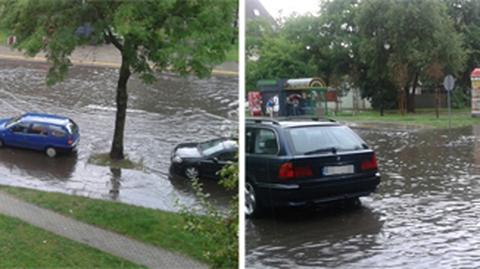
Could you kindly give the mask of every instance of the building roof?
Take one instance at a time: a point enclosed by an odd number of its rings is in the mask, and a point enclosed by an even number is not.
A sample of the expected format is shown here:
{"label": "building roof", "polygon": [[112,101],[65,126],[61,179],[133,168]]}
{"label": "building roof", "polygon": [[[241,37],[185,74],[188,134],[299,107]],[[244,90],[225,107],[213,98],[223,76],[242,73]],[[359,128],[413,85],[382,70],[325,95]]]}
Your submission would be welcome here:
{"label": "building roof", "polygon": [[261,0],[246,0],[245,5],[246,3],[246,7],[245,12],[247,21],[250,20],[255,20],[261,18],[267,20],[272,26],[276,28],[277,24],[275,20],[271,14],[267,11],[260,1]]}

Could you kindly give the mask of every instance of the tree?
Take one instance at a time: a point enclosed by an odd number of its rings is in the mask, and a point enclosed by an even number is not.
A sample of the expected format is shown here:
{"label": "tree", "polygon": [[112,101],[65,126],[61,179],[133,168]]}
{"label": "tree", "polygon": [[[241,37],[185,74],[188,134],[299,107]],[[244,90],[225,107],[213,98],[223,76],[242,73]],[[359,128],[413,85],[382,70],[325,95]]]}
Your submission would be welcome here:
{"label": "tree", "polygon": [[264,42],[274,36],[275,31],[274,26],[271,25],[271,22],[264,18],[257,18],[259,19],[252,20],[247,22],[245,37],[246,35],[245,48],[246,57],[250,57],[254,58],[258,56],[259,50],[263,45],[263,41]]}
{"label": "tree", "polygon": [[[362,50],[363,58],[371,68],[371,78],[379,69],[388,70],[389,76],[396,83],[399,100],[400,110],[403,115],[405,104],[410,112],[415,112],[415,92],[420,76],[424,74],[428,66],[434,63],[441,65],[442,69],[454,73],[461,71],[465,58],[462,35],[455,32],[452,19],[448,16],[446,7],[444,3],[432,0],[410,0],[406,1],[382,0],[372,0],[360,3],[357,20],[357,25],[360,30],[359,34],[362,39]],[[383,61],[372,61],[375,57],[379,57],[385,55]],[[382,44],[388,44],[389,50],[385,52]]]}
{"label": "tree", "polygon": [[[237,0],[147,0],[139,2],[133,1],[111,1],[79,0],[75,1],[59,0],[12,0],[0,2],[0,23],[17,38],[16,48],[32,56],[44,51],[51,66],[47,76],[47,83],[51,85],[64,79],[71,64],[69,57],[76,47],[88,43],[106,40],[114,45],[121,52],[121,64],[117,86],[116,100],[117,106],[114,135],[110,153],[112,159],[124,159],[124,132],[128,99],[127,82],[134,72],[147,84],[155,79],[154,73],[169,70],[183,75],[194,74],[200,77],[209,75],[214,65],[222,62],[235,34],[234,23]],[[78,27],[92,27],[92,33],[87,35],[78,35]]]}
{"label": "tree", "polygon": [[307,54],[307,49],[300,43],[294,43],[282,36],[267,39],[259,52],[259,56],[258,60],[247,62],[247,78],[246,78],[248,90],[254,89],[257,81],[261,79],[269,79],[290,78],[316,76],[317,72],[315,66],[309,58]]}
{"label": "tree", "polygon": [[464,35],[464,42],[467,54],[466,64],[457,80],[457,85],[465,90],[471,88],[470,78],[470,74],[474,68],[480,66],[480,2],[475,0],[444,0],[448,9],[448,13],[453,20],[456,31]]}

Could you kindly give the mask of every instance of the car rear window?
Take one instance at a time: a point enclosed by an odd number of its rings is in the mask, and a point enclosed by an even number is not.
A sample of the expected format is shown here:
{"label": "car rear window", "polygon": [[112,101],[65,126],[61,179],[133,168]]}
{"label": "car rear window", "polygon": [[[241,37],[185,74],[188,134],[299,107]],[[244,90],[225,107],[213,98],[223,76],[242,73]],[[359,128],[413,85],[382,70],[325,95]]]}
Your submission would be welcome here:
{"label": "car rear window", "polygon": [[231,140],[225,140],[217,139],[219,140],[214,140],[202,143],[199,144],[198,147],[201,152],[204,156],[208,156],[229,148],[234,148],[238,147],[236,142]]}
{"label": "car rear window", "polygon": [[322,153],[334,151],[349,151],[367,148],[365,142],[347,126],[307,126],[305,127],[298,127],[289,129],[288,132],[292,142],[294,151],[296,155]]}

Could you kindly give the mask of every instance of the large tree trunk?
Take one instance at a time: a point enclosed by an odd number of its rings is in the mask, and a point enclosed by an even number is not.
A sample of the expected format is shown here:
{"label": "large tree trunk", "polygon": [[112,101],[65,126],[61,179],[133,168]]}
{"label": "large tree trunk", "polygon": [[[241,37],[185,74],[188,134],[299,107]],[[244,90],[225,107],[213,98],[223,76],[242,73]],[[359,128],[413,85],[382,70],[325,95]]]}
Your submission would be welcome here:
{"label": "large tree trunk", "polygon": [[416,105],[415,102],[416,90],[418,83],[418,73],[415,73],[412,88],[412,92],[410,93],[409,94],[407,110],[408,112],[415,113],[415,109]]}
{"label": "large tree trunk", "polygon": [[111,159],[118,160],[124,159],[124,133],[126,117],[127,105],[128,98],[127,87],[127,83],[129,78],[131,74],[129,66],[125,56],[122,56],[122,61],[119,78],[117,86],[117,94],[116,99],[117,107],[115,125],[114,135],[110,155]]}
{"label": "large tree trunk", "polygon": [[402,87],[399,93],[399,107],[400,113],[403,117],[405,115],[406,111],[406,102],[408,90],[408,86]]}

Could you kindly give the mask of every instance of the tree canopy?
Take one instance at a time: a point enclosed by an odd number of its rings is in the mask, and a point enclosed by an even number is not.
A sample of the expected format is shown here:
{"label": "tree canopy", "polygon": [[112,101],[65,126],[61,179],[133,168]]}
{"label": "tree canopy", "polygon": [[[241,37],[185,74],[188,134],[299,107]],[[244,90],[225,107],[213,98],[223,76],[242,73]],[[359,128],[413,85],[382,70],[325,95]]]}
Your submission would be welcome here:
{"label": "tree canopy", "polygon": [[[466,77],[478,57],[478,42],[474,41],[479,38],[478,4],[474,1],[462,0],[408,0],[404,1],[388,0],[331,0],[322,2],[317,16],[306,15],[290,17],[271,35],[278,42],[289,42],[288,49],[278,50],[271,50],[271,44],[265,41],[257,60],[252,60],[254,69],[247,71],[253,73],[247,78],[279,78],[292,77],[304,71],[299,77],[320,76],[331,86],[335,87],[345,81],[361,90],[363,97],[370,98],[374,107],[382,108],[396,105],[403,109],[415,110],[414,93],[420,81],[427,85],[430,80],[432,85],[438,84],[438,78],[448,73]],[[283,61],[294,62],[292,57],[310,66],[307,70],[299,68],[297,74],[284,69]],[[264,72],[261,66],[269,66],[280,70],[274,74]],[[473,35],[466,42],[465,37],[469,35]],[[299,49],[295,53],[291,52],[292,48]],[[307,52],[299,48],[309,48]],[[283,48],[278,43],[277,48]]]}
{"label": "tree canopy", "polygon": [[[48,59],[52,65],[49,74],[49,82],[53,83],[63,79],[70,64],[69,56],[77,46],[95,42],[100,43],[106,40],[113,43],[122,52],[134,72],[138,73],[148,81],[154,70],[162,71],[168,68],[172,71],[184,74],[193,73],[202,76],[208,75],[214,65],[222,62],[235,32],[233,25],[235,18],[236,1],[228,0],[195,0],[133,1],[92,1],[44,0],[40,1],[29,0],[1,1],[1,24],[17,37],[16,48],[21,50],[32,56],[42,51],[46,51]],[[89,36],[79,35],[77,29],[84,25],[93,28]]]}

